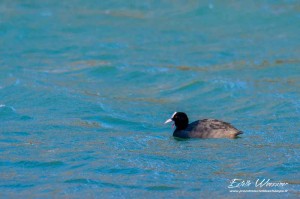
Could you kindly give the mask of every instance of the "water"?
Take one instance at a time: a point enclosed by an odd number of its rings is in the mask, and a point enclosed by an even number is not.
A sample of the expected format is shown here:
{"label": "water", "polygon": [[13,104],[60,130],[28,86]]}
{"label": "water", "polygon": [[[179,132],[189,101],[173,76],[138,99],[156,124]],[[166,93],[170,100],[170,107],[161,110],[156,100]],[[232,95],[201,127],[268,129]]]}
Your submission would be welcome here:
{"label": "water", "polygon": [[[190,197],[266,198],[299,197],[300,193],[299,135],[300,131],[300,47],[300,5],[298,1],[201,1],[132,1],[128,2],[112,1],[16,1],[2,0],[0,6],[0,198],[90,198],[171,197],[175,198]],[[175,111],[186,111],[191,121],[201,118],[217,118],[230,122],[245,132],[240,139],[177,140],[172,137],[172,128],[162,124]],[[230,193],[228,187],[233,178],[255,181],[263,178],[290,183],[284,188],[288,193]]]}

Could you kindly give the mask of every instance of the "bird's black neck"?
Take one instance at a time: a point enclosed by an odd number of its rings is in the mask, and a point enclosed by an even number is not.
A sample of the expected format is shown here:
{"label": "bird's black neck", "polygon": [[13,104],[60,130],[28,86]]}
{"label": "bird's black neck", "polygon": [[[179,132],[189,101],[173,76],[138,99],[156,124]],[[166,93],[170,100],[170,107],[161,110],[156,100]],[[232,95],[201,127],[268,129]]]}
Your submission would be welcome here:
{"label": "bird's black neck", "polygon": [[175,137],[184,138],[189,138],[190,137],[188,131],[180,130],[178,130],[177,127],[173,133],[174,138]]}
{"label": "bird's black neck", "polygon": [[175,121],[176,130],[183,130],[187,128],[188,127],[188,123],[184,123],[180,122],[182,123],[176,123]]}

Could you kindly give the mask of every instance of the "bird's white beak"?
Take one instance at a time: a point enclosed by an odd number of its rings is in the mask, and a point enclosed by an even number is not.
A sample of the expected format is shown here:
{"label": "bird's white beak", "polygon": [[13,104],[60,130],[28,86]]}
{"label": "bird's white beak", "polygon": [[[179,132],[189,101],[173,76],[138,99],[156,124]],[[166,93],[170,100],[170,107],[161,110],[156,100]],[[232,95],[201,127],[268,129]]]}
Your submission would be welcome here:
{"label": "bird's white beak", "polygon": [[169,123],[173,121],[172,119],[167,119],[169,120],[166,120],[164,124],[165,124]]}
{"label": "bird's white beak", "polygon": [[164,124],[166,124],[173,121],[174,120],[172,120],[175,115],[177,112],[174,112],[170,119],[166,120]]}

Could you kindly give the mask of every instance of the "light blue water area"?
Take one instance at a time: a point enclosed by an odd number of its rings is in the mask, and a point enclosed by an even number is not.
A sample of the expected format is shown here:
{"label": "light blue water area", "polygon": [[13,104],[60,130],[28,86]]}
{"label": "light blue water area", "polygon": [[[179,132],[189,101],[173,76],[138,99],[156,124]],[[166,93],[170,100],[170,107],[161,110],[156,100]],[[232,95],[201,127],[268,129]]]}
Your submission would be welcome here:
{"label": "light blue water area", "polygon": [[[300,2],[295,0],[233,1],[212,0],[208,1],[89,1],[78,0],[68,1],[21,1],[1,0],[0,5],[0,198],[93,198],[113,197],[117,198],[190,197],[195,198],[204,197],[251,198],[259,196],[266,198],[299,197],[300,193],[300,141]],[[178,140],[173,138],[171,127],[162,123],[175,111],[185,111],[192,121],[202,118],[217,118],[231,123],[245,132],[240,139],[210,139]],[[254,181],[263,178],[290,183],[281,190],[287,189],[288,193],[230,193],[227,187],[233,178]]]}

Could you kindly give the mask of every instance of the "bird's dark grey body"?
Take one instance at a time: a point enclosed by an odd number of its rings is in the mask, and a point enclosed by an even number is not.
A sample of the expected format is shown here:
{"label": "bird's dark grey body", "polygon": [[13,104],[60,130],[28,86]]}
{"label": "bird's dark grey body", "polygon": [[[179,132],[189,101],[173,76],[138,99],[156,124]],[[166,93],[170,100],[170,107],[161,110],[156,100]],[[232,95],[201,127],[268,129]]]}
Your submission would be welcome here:
{"label": "bird's dark grey body", "polygon": [[240,134],[242,134],[242,132],[237,129],[230,124],[225,122],[214,119],[202,119],[204,120],[199,120],[191,123],[188,125],[186,129],[184,129],[180,130],[176,128],[173,134],[174,137],[187,138],[233,138]]}
{"label": "bird's dark grey body", "polygon": [[238,135],[243,133],[243,132],[234,127],[230,124],[229,123],[214,119],[208,119],[198,120],[189,124],[188,122],[188,118],[186,114],[182,112],[175,112],[172,117],[172,118],[166,121],[166,123],[174,120],[176,128],[173,134],[174,137],[185,138],[236,138]]}

